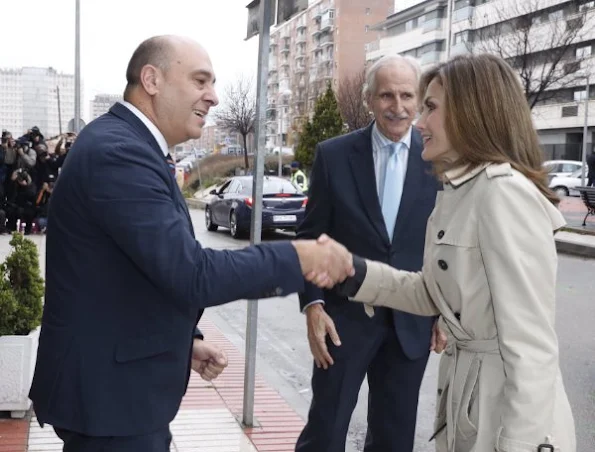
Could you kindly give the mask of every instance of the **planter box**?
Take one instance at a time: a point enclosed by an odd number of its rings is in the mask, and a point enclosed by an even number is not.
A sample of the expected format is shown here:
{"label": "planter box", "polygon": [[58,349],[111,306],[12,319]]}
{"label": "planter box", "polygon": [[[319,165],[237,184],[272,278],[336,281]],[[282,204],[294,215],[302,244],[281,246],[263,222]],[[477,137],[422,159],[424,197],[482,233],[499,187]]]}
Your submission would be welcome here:
{"label": "planter box", "polygon": [[31,406],[31,402],[28,397],[36,361],[39,336],[39,327],[27,336],[0,336],[0,411],[10,411],[13,418],[22,418]]}

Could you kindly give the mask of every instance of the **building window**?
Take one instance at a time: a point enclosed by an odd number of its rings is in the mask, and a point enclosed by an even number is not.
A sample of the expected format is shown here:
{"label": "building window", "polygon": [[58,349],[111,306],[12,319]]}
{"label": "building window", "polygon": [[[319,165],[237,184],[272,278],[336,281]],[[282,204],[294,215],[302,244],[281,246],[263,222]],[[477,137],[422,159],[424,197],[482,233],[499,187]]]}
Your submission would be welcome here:
{"label": "building window", "polygon": [[365,25],[365,32],[368,33],[369,31],[369,25]]}
{"label": "building window", "polygon": [[577,102],[584,101],[586,98],[586,89],[581,89],[583,90],[575,90],[574,93],[574,100]]}
{"label": "building window", "polygon": [[371,9],[369,8],[365,8],[365,13],[366,15],[370,15],[371,13]]}
{"label": "building window", "polygon": [[592,52],[592,47],[590,46],[585,46],[583,47],[578,47],[576,50],[576,58],[579,59],[587,58],[587,57],[591,56]]}

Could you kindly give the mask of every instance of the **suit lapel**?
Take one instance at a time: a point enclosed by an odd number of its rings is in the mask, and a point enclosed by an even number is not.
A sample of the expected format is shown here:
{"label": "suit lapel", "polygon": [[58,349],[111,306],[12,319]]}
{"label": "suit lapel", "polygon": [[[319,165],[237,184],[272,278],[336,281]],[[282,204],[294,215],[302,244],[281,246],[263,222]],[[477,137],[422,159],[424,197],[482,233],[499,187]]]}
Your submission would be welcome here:
{"label": "suit lapel", "polygon": [[374,164],[371,134],[373,123],[360,133],[360,140],[355,143],[350,153],[350,163],[356,186],[366,213],[374,227],[385,244],[389,244],[390,242],[384,221],[377,191],[377,184]]}
{"label": "suit lapel", "polygon": [[136,115],[125,106],[117,102],[110,109],[110,113],[129,123],[140,133],[142,137],[160,157],[166,170],[170,177],[170,187],[172,198],[185,214],[191,229],[193,236],[194,234],[191,218],[184,198],[178,186],[177,181],[168,164],[161,148],[157,142],[154,136],[150,131]]}
{"label": "suit lapel", "polygon": [[[415,205],[420,191],[420,184],[423,178],[424,172],[426,168],[421,159],[421,153],[423,148],[422,144],[421,137],[415,128],[412,129],[411,146],[409,153],[406,173],[401,201],[397,218],[393,238],[399,239],[410,212]],[[393,243],[397,242],[393,239]]]}

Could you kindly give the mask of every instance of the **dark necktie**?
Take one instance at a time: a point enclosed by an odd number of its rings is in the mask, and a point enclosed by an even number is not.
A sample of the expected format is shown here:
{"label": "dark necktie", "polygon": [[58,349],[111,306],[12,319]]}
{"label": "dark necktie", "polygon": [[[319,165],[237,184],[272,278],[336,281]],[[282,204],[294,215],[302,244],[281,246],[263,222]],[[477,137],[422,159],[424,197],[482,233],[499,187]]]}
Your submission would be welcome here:
{"label": "dark necktie", "polygon": [[167,157],[166,155],[166,161],[170,169],[171,173],[175,176],[176,169],[175,167],[175,163],[172,157],[171,158],[171,154],[168,153]]}

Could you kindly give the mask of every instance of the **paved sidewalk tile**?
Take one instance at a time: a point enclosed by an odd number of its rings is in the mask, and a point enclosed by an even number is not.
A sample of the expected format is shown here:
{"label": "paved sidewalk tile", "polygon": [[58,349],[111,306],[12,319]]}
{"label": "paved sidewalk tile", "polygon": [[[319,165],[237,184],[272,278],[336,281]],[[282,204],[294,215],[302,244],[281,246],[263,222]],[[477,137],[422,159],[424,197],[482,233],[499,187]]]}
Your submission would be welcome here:
{"label": "paved sidewalk tile", "polygon": [[[271,389],[263,379],[257,376],[255,390],[255,409],[254,416],[258,427],[242,429],[238,421],[242,415],[244,359],[240,352],[208,319],[208,315],[199,324],[207,339],[217,344],[226,351],[229,359],[229,366],[215,382],[206,382],[193,373],[190,379],[187,392],[182,402],[180,410],[171,424],[173,438],[171,452],[280,452],[293,451],[296,440],[305,423],[275,390]],[[29,426],[28,420],[0,420],[0,452],[46,452],[61,451],[62,444],[50,426],[40,427],[34,415]]]}

